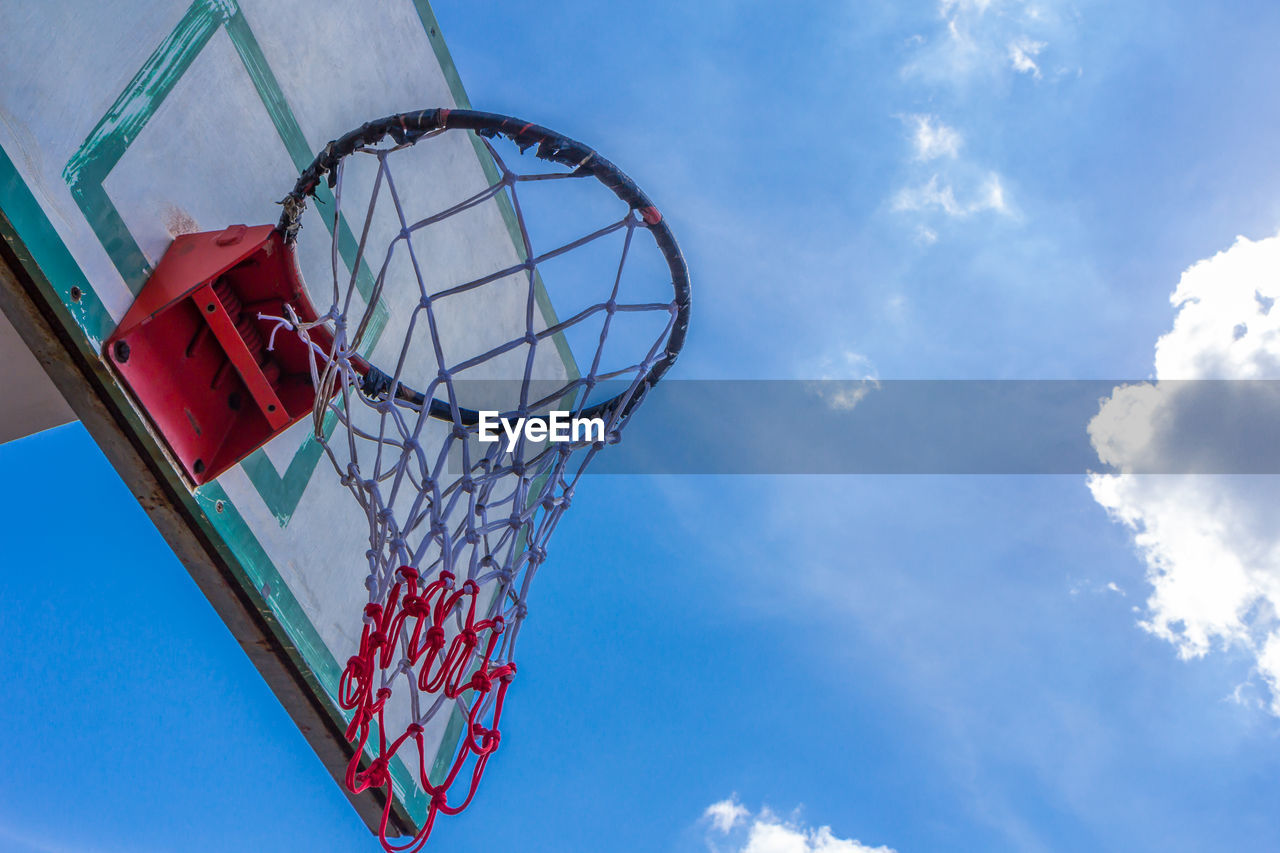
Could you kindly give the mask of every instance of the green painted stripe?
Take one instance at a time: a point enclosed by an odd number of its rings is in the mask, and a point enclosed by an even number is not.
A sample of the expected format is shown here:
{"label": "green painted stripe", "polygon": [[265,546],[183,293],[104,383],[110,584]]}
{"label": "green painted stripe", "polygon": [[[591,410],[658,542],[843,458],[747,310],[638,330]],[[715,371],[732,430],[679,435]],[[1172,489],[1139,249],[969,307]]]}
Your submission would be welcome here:
{"label": "green painted stripe", "polygon": [[102,186],[106,178],[199,53],[226,19],[228,3],[196,0],[169,36],[151,55],[66,165],[63,176],[88,222],[132,292],[138,294],[151,272],[151,266]]}
{"label": "green painted stripe", "polygon": [[[323,447],[312,432],[305,438],[286,468],[285,474],[281,475],[263,449],[256,450],[241,462],[242,468],[282,528],[287,527],[315,468],[323,454]],[[326,438],[332,436],[337,420],[331,412],[325,417],[323,428]]]}
{"label": "green painted stripe", "polygon": [[71,185],[72,195],[129,289],[133,294],[137,295],[153,271],[152,266],[136,242],[101,183],[81,183]]}
{"label": "green painted stripe", "polygon": [[[238,10],[226,20],[227,32],[268,114],[296,169],[300,171],[308,165],[314,156],[281,88],[244,16],[243,12]],[[287,176],[282,176],[282,180],[288,180]]]}
{"label": "green painted stripe", "polygon": [[[248,532],[248,525],[222,487],[216,481],[197,488],[193,496],[218,537],[210,537],[240,584],[251,596],[257,609],[279,637],[282,633],[292,641],[283,645],[315,695],[324,695],[330,699],[329,715],[345,723],[349,716],[340,711],[334,699],[342,669],[313,626],[260,542]],[[230,542],[236,542],[234,549],[227,546]]]}
{"label": "green painted stripe", "polygon": [[196,0],[172,32],[152,54],[95,127],[80,150],[67,164],[63,174],[68,184],[76,184],[83,173],[93,173],[98,183],[113,168],[130,143],[135,140],[152,116],[157,105],[168,95],[194,59],[228,17],[227,4]]}
{"label": "green painted stripe", "polygon": [[[506,192],[501,192],[495,198],[503,220],[520,260],[528,260],[518,218],[511,201]],[[539,270],[534,268],[534,284],[535,302],[547,328],[558,325],[559,319],[548,294]],[[489,152],[478,136],[471,131],[467,131],[487,181],[491,185],[501,180],[501,175]],[[576,360],[563,332],[559,332],[552,337],[569,379],[576,380],[581,376]]]}
{"label": "green painted stripe", "polygon": [[427,0],[413,0],[419,18],[426,33],[440,68],[443,73],[455,106],[459,108],[468,109],[472,107],[454,62],[443,37],[437,20]]}
{"label": "green painted stripe", "polygon": [[[41,290],[44,301],[52,306],[59,322],[67,328],[80,328],[85,338],[74,337],[81,352],[93,362],[97,362],[100,347],[115,327],[115,322],[87,281],[80,267],[60,239],[4,149],[0,146],[0,233]],[[75,286],[82,295],[78,302],[71,300],[71,290]]]}

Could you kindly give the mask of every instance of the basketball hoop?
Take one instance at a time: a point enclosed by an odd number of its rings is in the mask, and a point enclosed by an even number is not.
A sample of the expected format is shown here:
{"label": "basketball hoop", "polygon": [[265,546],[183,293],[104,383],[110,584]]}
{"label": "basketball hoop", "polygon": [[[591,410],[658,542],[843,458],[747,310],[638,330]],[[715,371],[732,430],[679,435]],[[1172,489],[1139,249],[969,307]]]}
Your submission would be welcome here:
{"label": "basketball hoop", "polygon": [[[315,435],[369,523],[367,595],[359,648],[346,664],[336,699],[351,715],[346,735],[355,749],[344,780],[352,793],[381,788],[387,796],[379,836],[387,851],[411,853],[423,846],[438,813],[455,814],[471,802],[487,762],[499,745],[503,702],[516,672],[514,652],[531,581],[546,557],[548,541],[588,464],[620,431],[646,393],[672,366],[684,342],[689,310],[688,272],[670,228],[646,195],[618,168],[581,143],[515,118],[464,110],[432,109],[374,120],[328,144],[285,199],[278,231],[291,258],[308,204],[325,188],[333,195],[323,203],[331,232],[332,296],[325,310],[314,308],[306,297],[256,318],[272,324],[269,348],[294,335],[310,355]],[[443,133],[476,133],[499,177],[474,194],[421,216],[409,216],[392,168],[403,153]],[[511,262],[462,281],[437,282],[415,245],[431,230],[490,203],[506,206],[514,223],[516,256]],[[606,225],[538,253],[519,194],[531,183],[593,180],[621,202],[621,213]],[[542,265],[608,238],[621,242],[620,258],[601,275],[601,290],[562,321],[537,312]],[[555,407],[577,418],[602,422],[603,433],[541,444],[524,435],[513,441],[479,442],[483,416],[463,388],[475,373],[497,381],[503,397],[489,406],[506,418],[546,423]],[[509,301],[517,286],[527,308],[522,326],[488,341],[444,341],[437,319],[449,299],[500,291]],[[395,364],[374,365],[363,349],[394,262],[420,294],[417,309],[391,323],[402,339]],[[431,801],[419,834],[399,845],[387,838],[396,761],[410,768]],[[623,273],[634,252],[657,250],[672,289],[665,300],[629,300]],[[343,257],[342,207],[356,169],[370,190],[353,256]],[[572,335],[596,341],[581,369],[549,378],[546,353]],[[462,724],[454,760],[432,772],[426,732],[451,717]],[[605,345],[620,325],[640,316],[658,319],[637,351],[621,358]],[[370,222],[390,204],[396,226],[386,247],[374,253]],[[554,171],[518,172],[510,164],[528,150]],[[519,153],[503,155],[498,146],[510,142]]]}

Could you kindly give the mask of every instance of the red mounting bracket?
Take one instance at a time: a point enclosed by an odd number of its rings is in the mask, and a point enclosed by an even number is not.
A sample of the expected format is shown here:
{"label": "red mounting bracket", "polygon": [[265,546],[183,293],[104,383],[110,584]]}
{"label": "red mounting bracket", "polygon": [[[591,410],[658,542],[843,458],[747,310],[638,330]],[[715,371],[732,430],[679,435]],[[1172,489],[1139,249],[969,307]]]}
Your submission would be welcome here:
{"label": "red mounting bracket", "polygon": [[[258,315],[283,316],[286,302],[307,322],[315,319],[291,252],[275,227],[235,225],[223,231],[177,236],[104,347],[104,355],[134,395],[188,475],[198,486],[216,477],[313,410],[314,397],[307,346],[296,335],[287,332],[277,335],[271,352],[265,346],[276,324]],[[327,336],[319,326],[312,335],[318,345],[327,346]]]}

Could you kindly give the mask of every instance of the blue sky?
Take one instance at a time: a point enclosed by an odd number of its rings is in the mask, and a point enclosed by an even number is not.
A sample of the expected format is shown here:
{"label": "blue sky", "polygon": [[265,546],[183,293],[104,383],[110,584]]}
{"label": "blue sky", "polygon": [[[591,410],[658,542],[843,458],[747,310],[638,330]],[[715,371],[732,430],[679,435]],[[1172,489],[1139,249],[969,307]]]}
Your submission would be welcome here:
{"label": "blue sky", "polygon": [[[1277,598],[1280,547],[1268,518],[1278,490],[1270,478],[1123,481],[1062,477],[610,477],[592,478],[562,521],[534,590],[500,750],[469,812],[438,823],[430,849],[762,853],[967,850],[1268,850],[1280,847]],[[662,207],[689,258],[695,287],[694,326],[678,371],[685,378],[1110,378],[1279,376],[1273,321],[1247,304],[1280,280],[1280,199],[1277,7],[946,0],[924,3],[499,4],[438,2],[433,6],[475,106],[528,117],[587,141],[625,167]],[[376,850],[376,845],[265,685],[83,431],[73,425],[0,447],[11,488],[0,494],[11,568],[2,575],[9,745],[0,758],[0,848],[19,850]],[[1260,335],[1222,343],[1214,334],[1248,321]]]}

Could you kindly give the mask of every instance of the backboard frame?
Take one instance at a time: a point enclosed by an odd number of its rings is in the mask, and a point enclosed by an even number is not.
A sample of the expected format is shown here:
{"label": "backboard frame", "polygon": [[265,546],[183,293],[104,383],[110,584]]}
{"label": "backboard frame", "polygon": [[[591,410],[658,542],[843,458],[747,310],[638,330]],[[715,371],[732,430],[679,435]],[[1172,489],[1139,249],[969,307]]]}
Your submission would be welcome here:
{"label": "backboard frame", "polygon": [[[335,683],[342,667],[325,648],[265,551],[243,560],[227,546],[240,528],[239,553],[253,553],[254,537],[216,481],[193,491],[148,421],[101,357],[100,346],[115,328],[114,319],[8,153],[0,147],[0,307],[223,620],[369,828],[376,832],[384,806],[381,791],[352,796],[341,783],[353,750],[344,737],[346,719],[322,698],[326,682]],[[146,256],[134,240],[103,185],[108,175],[202,49],[220,32],[229,37],[295,169],[300,172],[315,156],[245,16],[234,0],[192,0],[171,34],[156,47],[62,170],[73,199],[129,288],[136,295],[152,271]],[[242,467],[284,527],[313,471],[322,461],[320,444],[306,441],[283,471],[258,451]],[[427,1],[411,0],[456,107],[471,107]],[[426,811],[427,801],[406,776],[391,816],[397,831],[412,836]],[[445,734],[440,753],[460,735],[460,716]],[[482,168],[492,168],[479,141],[472,139]],[[281,174],[279,191],[283,195],[295,175]],[[341,235],[353,251],[355,240]],[[545,300],[541,310],[554,314]]]}

